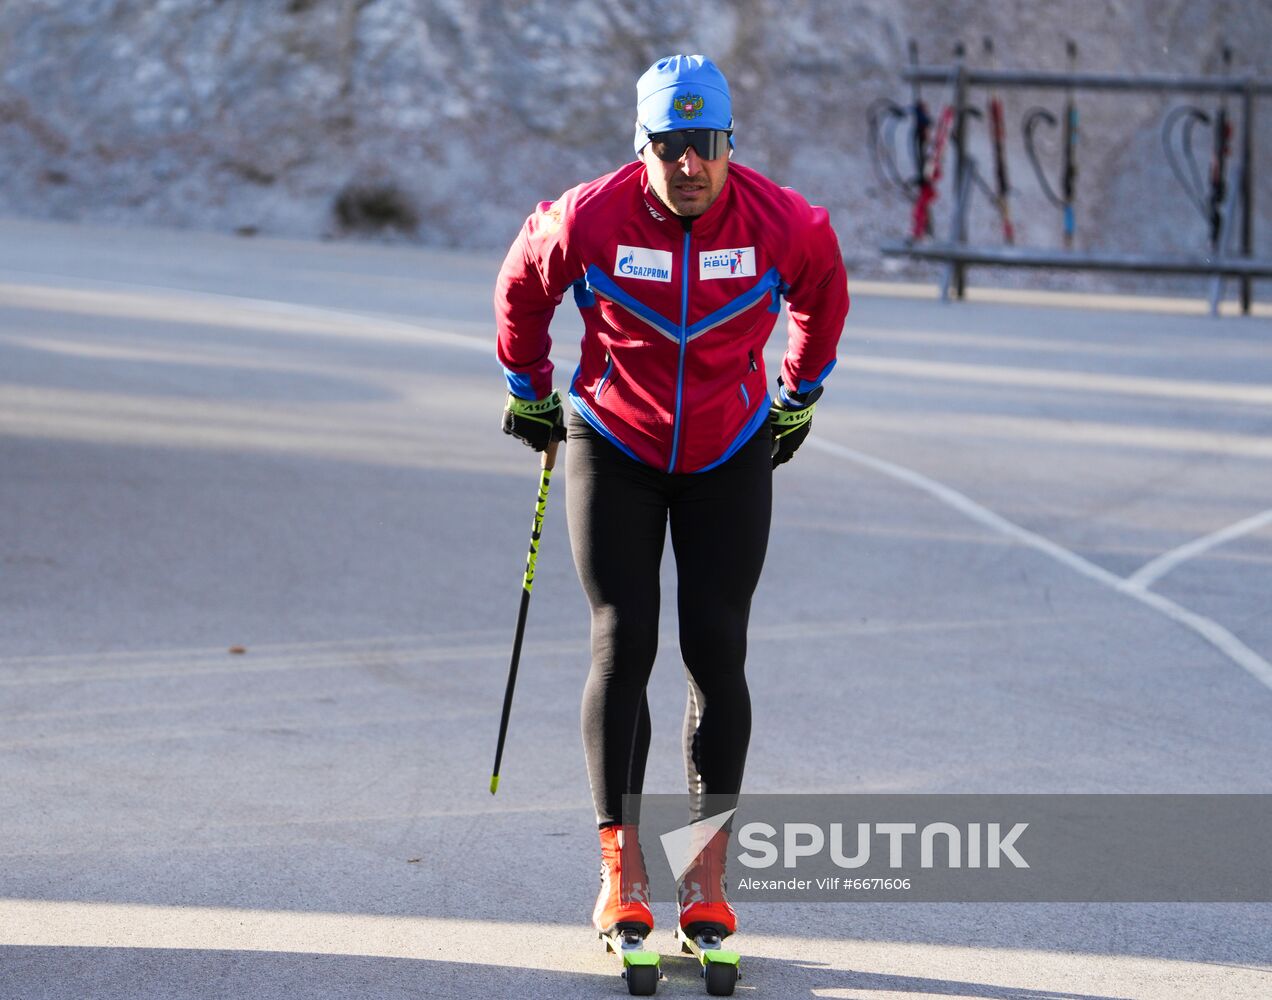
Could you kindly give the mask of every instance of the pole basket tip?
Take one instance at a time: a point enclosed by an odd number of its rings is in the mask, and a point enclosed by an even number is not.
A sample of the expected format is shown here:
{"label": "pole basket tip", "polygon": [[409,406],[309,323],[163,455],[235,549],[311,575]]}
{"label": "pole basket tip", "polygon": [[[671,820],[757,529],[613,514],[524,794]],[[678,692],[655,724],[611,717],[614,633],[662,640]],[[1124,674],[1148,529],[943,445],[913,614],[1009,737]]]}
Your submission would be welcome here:
{"label": "pole basket tip", "polygon": [[499,775],[493,775],[490,784],[490,792],[492,795],[496,794],[499,782]]}

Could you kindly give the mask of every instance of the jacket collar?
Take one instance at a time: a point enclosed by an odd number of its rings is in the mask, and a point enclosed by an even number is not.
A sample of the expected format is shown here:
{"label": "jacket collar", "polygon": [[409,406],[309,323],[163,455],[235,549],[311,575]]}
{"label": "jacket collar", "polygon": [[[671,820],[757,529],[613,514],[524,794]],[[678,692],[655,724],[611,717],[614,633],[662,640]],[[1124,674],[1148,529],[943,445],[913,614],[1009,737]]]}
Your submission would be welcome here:
{"label": "jacket collar", "polygon": [[[733,185],[732,168],[719,195],[705,213],[693,219],[692,232],[697,238],[708,238],[715,234],[728,211],[728,204],[731,200]],[[652,218],[662,227],[678,236],[684,232],[682,219],[670,211],[653,192],[649,185],[647,170],[642,166],[640,176],[644,206]]]}

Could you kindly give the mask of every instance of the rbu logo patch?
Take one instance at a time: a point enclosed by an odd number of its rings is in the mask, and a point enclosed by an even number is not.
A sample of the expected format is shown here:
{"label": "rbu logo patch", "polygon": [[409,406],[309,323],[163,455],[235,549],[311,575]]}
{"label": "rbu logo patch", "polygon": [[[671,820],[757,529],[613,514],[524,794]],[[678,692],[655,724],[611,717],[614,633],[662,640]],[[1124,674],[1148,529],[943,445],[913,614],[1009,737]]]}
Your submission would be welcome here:
{"label": "rbu logo patch", "polygon": [[673,258],[672,252],[647,248],[618,245],[615,266],[615,276],[665,282],[670,282]]}
{"label": "rbu logo patch", "polygon": [[701,252],[699,257],[700,269],[699,277],[704,280],[711,279],[742,277],[754,277],[756,273],[755,247],[747,247]]}

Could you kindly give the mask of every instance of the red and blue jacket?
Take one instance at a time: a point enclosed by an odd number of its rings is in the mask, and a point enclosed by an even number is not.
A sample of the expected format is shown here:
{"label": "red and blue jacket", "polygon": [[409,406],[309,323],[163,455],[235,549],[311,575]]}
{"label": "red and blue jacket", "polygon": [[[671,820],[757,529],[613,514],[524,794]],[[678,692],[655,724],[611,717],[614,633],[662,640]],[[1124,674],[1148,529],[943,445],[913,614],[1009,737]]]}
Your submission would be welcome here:
{"label": "red and blue jacket", "polygon": [[499,357],[513,395],[541,399],[552,390],[549,325],[555,309],[570,289],[585,323],[580,361],[568,389],[573,405],[595,429],[632,458],[669,472],[702,472],[724,462],[766,422],[769,405],[763,351],[785,297],[789,314],[789,340],[780,372],[789,391],[805,393],[821,384],[833,367],[849,301],[845,268],[827,212],[743,165],[731,164],[722,192],[704,214],[690,221],[671,214],[649,189],[644,165],[636,161],[609,175],[571,189],[554,202],[543,202],[526,222],[501,267],[495,294]]}

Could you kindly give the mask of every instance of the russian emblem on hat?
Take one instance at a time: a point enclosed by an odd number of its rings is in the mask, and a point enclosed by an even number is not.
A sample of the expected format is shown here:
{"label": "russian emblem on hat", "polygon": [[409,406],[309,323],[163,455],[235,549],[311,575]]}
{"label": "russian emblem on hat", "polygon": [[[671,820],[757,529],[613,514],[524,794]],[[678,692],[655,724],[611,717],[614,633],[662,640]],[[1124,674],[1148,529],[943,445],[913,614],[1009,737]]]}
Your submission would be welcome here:
{"label": "russian emblem on hat", "polygon": [[703,112],[704,100],[702,96],[695,94],[684,94],[676,97],[673,102],[673,107],[682,119],[691,120],[701,116]]}
{"label": "russian emblem on hat", "polygon": [[636,88],[637,104],[636,125],[633,135],[634,148],[638,156],[647,143],[649,134],[688,128],[697,129],[732,130],[732,104],[727,80],[711,60],[701,55],[672,55],[658,60],[638,79]]}

